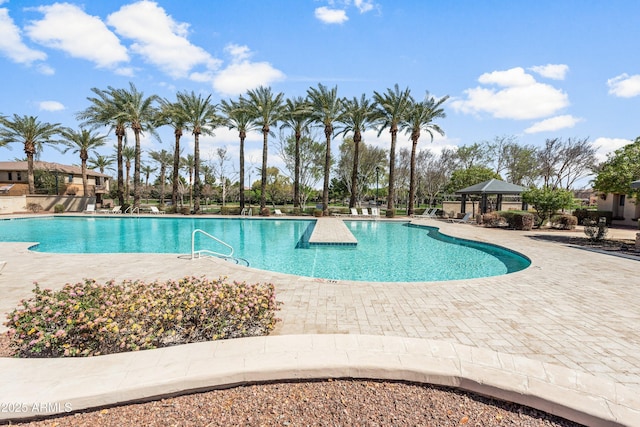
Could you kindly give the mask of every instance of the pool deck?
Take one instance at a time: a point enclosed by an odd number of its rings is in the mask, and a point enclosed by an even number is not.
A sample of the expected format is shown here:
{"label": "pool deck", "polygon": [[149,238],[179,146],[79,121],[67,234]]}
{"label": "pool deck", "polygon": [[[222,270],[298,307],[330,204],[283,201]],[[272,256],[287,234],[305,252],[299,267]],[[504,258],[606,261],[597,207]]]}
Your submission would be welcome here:
{"label": "pool deck", "polygon": [[[0,276],[0,314],[3,318],[24,298],[29,297],[34,281],[52,289],[90,277],[99,281],[132,279],[163,280],[191,275],[226,276],[238,281],[273,283],[283,304],[278,316],[282,319],[271,336],[195,344],[82,359],[0,359],[0,403],[20,403],[13,412],[0,412],[0,422],[63,412],[67,403],[73,411],[258,381],[345,377],[392,379],[450,385],[534,407],[589,425],[640,425],[640,262],[535,238],[542,233],[488,229],[466,224],[455,224],[419,218],[416,223],[438,227],[444,234],[502,245],[527,255],[533,264],[523,271],[502,276],[445,282],[377,283],[315,279],[257,270],[214,259],[192,260],[180,256],[151,254],[63,255],[29,252],[29,243],[3,243],[0,247],[0,261],[8,261]],[[611,237],[635,238],[635,230],[611,230]],[[581,235],[580,231],[551,233]],[[414,256],[429,257],[428,253],[418,253]]]}
{"label": "pool deck", "polygon": [[316,245],[320,244],[325,245],[338,245],[342,244],[349,245],[356,245],[358,241],[341,219],[337,218],[327,217],[317,222],[309,239],[309,243],[312,245]]}

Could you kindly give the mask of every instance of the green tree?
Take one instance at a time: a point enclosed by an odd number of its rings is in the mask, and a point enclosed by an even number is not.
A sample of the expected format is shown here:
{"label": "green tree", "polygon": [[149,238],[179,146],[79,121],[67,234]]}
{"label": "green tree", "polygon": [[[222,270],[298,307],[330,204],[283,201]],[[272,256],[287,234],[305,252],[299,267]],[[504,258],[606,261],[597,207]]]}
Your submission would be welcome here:
{"label": "green tree", "polygon": [[97,148],[105,145],[106,135],[99,135],[82,128],[78,131],[66,128],[60,133],[65,139],[61,142],[67,147],[63,150],[63,154],[71,150],[75,153],[78,153],[81,161],[81,168],[83,187],[83,193],[85,196],[94,194],[90,194],[88,186],[87,167],[87,162],[89,158],[89,153],[94,154]]}
{"label": "green tree", "polygon": [[135,144],[134,147],[134,176],[133,180],[134,188],[134,194],[133,204],[134,208],[140,208],[141,190],[141,136],[144,132],[148,132],[157,137],[155,128],[157,117],[157,109],[154,105],[160,98],[156,95],[145,97],[143,92],[138,91],[134,84],[130,82],[129,89],[120,89],[116,91],[116,96],[119,100],[120,111],[116,112],[116,117],[123,121],[133,131]]}
{"label": "green tree", "polygon": [[109,86],[105,91],[97,88],[90,89],[97,96],[86,98],[90,102],[90,106],[76,114],[76,118],[82,121],[81,126],[91,125],[93,129],[104,126],[114,131],[117,139],[116,152],[117,174],[117,196],[120,205],[124,205],[124,195],[125,191],[124,178],[124,166],[122,154],[122,150],[126,140],[126,122],[125,117],[119,114],[123,107],[124,100],[119,94],[118,90]]}
{"label": "green tree", "polygon": [[459,190],[492,179],[501,179],[501,177],[491,168],[484,166],[472,166],[465,169],[458,169],[453,171],[446,187],[446,192],[452,194]]}
{"label": "green tree", "polygon": [[344,109],[341,121],[343,126],[339,134],[347,135],[347,133],[353,133],[353,161],[351,171],[351,181],[350,186],[351,192],[349,204],[349,208],[354,208],[359,197],[358,191],[358,180],[360,173],[360,169],[359,165],[360,155],[359,151],[362,141],[362,135],[372,123],[375,117],[375,106],[363,93],[359,99],[355,97],[350,100],[344,100]]}
{"label": "green tree", "polygon": [[275,126],[281,118],[283,111],[284,93],[274,94],[270,87],[265,87],[261,86],[256,89],[249,90],[247,93],[246,107],[255,124],[260,127],[263,135],[263,145],[261,175],[261,184],[260,209],[263,210],[266,206],[266,197],[267,174],[268,138],[271,126]]}
{"label": "green tree", "polygon": [[286,128],[290,128],[293,133],[295,143],[293,152],[294,162],[294,172],[293,176],[294,180],[294,207],[301,207],[302,201],[300,189],[301,185],[301,140],[304,133],[309,133],[309,126],[312,120],[308,102],[302,97],[294,97],[286,100],[281,119],[281,129]]}
{"label": "green tree", "polygon": [[242,97],[239,101],[227,100],[222,100],[220,108],[224,118],[224,124],[230,129],[237,129],[240,142],[239,151],[239,180],[240,186],[239,197],[241,210],[245,208],[245,194],[244,190],[245,172],[245,140],[248,132],[259,129],[254,121],[252,115],[246,106],[246,102]]}
{"label": "green tree", "polygon": [[[167,125],[173,129],[174,137],[173,155],[172,178],[172,205],[174,208],[177,206],[179,194],[179,186],[180,162],[182,153],[181,144],[181,140],[188,118],[188,112],[184,110],[183,105],[178,102],[172,102],[166,99],[160,100],[160,107],[157,113],[156,122],[158,126]],[[164,188],[162,192],[164,195]]]}
{"label": "green tree", "polygon": [[597,175],[593,182],[594,189],[604,193],[613,193],[624,194],[638,198],[640,197],[640,189],[635,189],[631,188],[631,182],[640,179],[640,136],[632,143],[624,146],[608,156],[607,160],[597,168]]}
{"label": "green tree", "polygon": [[433,121],[439,118],[445,118],[446,114],[441,106],[450,98],[446,96],[437,100],[427,92],[424,101],[418,102],[412,101],[404,119],[400,122],[400,129],[410,134],[410,138],[412,142],[412,146],[410,158],[410,170],[409,197],[407,211],[407,215],[413,215],[414,211],[414,203],[416,196],[417,175],[416,164],[417,145],[423,129],[430,137],[433,142],[433,131],[444,136],[444,131]]}
{"label": "green tree", "polygon": [[532,188],[523,192],[521,196],[523,201],[531,205],[536,211],[540,221],[538,226],[545,224],[551,217],[555,213],[563,209],[569,209],[573,208],[575,203],[572,191],[565,189],[554,189],[550,187],[544,187],[540,188]]}
{"label": "green tree", "polygon": [[13,143],[19,143],[23,144],[25,155],[26,153],[28,172],[28,182],[29,194],[35,193],[34,168],[34,160],[42,150],[44,144],[57,144],[59,141],[53,138],[60,134],[63,129],[59,124],[53,124],[45,122],[40,122],[37,117],[31,116],[21,116],[14,114],[12,120],[0,116],[0,145],[5,145]]}
{"label": "green tree", "polygon": [[374,92],[373,98],[377,105],[376,110],[376,118],[379,125],[378,137],[383,131],[388,128],[391,135],[391,142],[389,154],[389,168],[388,183],[387,210],[393,212],[395,199],[395,181],[396,151],[397,135],[400,123],[405,119],[408,110],[411,104],[411,99],[410,90],[407,88],[401,91],[396,83],[393,89],[388,88],[385,93]]}
{"label": "green tree", "polygon": [[88,158],[88,165],[89,169],[98,169],[100,173],[104,174],[106,170],[114,170],[112,166],[115,161],[115,158],[111,156],[105,156],[98,154],[93,158]]}
{"label": "green tree", "polygon": [[211,102],[211,94],[205,98],[200,95],[196,95],[193,91],[191,93],[181,92],[177,94],[178,102],[183,110],[187,113],[185,127],[191,131],[194,137],[194,182],[193,186],[194,196],[194,201],[193,210],[195,214],[200,213],[200,203],[202,188],[200,173],[200,146],[199,141],[200,135],[213,135],[214,129],[222,124],[222,120],[216,113],[217,106]]}
{"label": "green tree", "polygon": [[[124,182],[125,186],[124,189],[126,202],[128,203],[130,195],[130,177],[131,165],[132,159],[135,163],[136,152],[135,148],[125,144],[122,149],[122,155],[123,161],[125,168],[125,178]],[[135,173],[134,178],[135,180]]]}
{"label": "green tree", "polygon": [[[173,163],[172,154],[165,150],[161,150],[159,151],[151,151],[149,154],[152,160],[157,163],[160,169],[159,173],[160,187],[160,204],[164,205],[164,200],[167,168]],[[171,206],[175,206],[175,204]],[[173,195],[172,198],[173,201]],[[177,198],[176,201],[177,204]]]}
{"label": "green tree", "polygon": [[331,142],[334,130],[334,123],[342,121],[343,111],[343,100],[337,96],[337,85],[330,89],[319,83],[317,88],[312,87],[307,90],[307,98],[310,104],[312,120],[320,124],[324,129],[326,144],[324,168],[323,193],[322,197],[323,215],[328,216],[330,174],[331,168]]}
{"label": "green tree", "polygon": [[299,206],[304,207],[311,194],[314,193],[314,186],[319,181],[322,176],[323,168],[323,157],[325,150],[325,146],[323,142],[316,141],[309,136],[303,136],[297,141],[295,135],[289,135],[280,146],[280,155],[284,162],[286,169],[290,172],[288,176],[295,176],[296,167],[298,168],[299,180]]}

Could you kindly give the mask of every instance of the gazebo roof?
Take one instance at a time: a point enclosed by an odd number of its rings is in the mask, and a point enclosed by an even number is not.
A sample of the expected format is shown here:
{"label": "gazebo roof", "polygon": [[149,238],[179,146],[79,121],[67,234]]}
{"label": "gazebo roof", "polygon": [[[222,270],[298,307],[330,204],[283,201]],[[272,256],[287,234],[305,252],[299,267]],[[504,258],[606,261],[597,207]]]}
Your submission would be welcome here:
{"label": "gazebo roof", "polygon": [[640,188],[640,180],[636,180],[636,181],[631,182],[631,188]]}
{"label": "gazebo roof", "polygon": [[524,187],[512,184],[496,179],[491,179],[491,180],[479,183],[457,191],[456,194],[521,194],[525,189]]}

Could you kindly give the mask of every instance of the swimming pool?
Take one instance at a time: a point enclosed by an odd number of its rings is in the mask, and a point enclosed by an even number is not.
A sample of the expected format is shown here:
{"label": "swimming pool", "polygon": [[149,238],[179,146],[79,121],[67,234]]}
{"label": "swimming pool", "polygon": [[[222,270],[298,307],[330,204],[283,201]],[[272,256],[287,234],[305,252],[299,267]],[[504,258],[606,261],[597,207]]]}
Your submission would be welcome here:
{"label": "swimming pool", "polygon": [[[274,219],[137,217],[119,216],[114,218],[96,217],[56,217],[0,220],[0,241],[39,242],[32,250],[41,252],[64,253],[164,253],[191,254],[191,231],[201,229],[230,244],[235,250],[234,256],[246,259],[253,268],[324,279],[387,282],[438,281],[493,276],[511,273],[529,267],[530,261],[525,257],[502,247],[450,237],[439,233],[435,227],[411,226],[408,222],[366,221],[344,221],[358,241],[356,246],[310,245],[308,240],[316,220]],[[196,247],[225,252],[224,248],[209,239],[196,236]]]}

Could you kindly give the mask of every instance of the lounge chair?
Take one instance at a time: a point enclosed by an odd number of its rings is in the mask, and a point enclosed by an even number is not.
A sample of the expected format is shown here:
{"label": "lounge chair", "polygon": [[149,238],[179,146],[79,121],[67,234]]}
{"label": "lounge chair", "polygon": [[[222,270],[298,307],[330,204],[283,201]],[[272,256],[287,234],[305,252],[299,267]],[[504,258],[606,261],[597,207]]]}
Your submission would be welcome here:
{"label": "lounge chair", "polygon": [[92,214],[96,213],[95,204],[88,204],[85,209],[84,212],[85,214],[89,213]]}
{"label": "lounge chair", "polygon": [[0,273],[2,270],[6,265],[6,261],[0,261]]}
{"label": "lounge chair", "polygon": [[359,216],[359,215],[356,208],[350,208],[350,215],[353,216]]}
{"label": "lounge chair", "polygon": [[282,216],[284,215],[281,211],[280,209],[274,209],[274,215],[277,216]]}
{"label": "lounge chair", "polygon": [[371,208],[371,215],[374,217],[378,217],[380,215],[379,212],[379,208]]}
{"label": "lounge chair", "polygon": [[151,214],[165,214],[165,212],[164,211],[160,211],[156,206],[151,206],[149,209]]}
{"label": "lounge chair", "polygon": [[360,214],[364,217],[368,217],[370,216],[367,208],[362,208],[361,210],[362,214]]}
{"label": "lounge chair", "polygon": [[435,218],[438,208],[431,208],[433,209],[426,210],[421,214],[417,215],[413,215],[414,218]]}
{"label": "lounge chair", "polygon": [[121,206],[115,206],[108,212],[111,214],[118,214],[122,213]]}
{"label": "lounge chair", "polygon": [[448,221],[454,223],[467,223],[471,217],[471,213],[469,212],[468,212],[461,218],[458,219],[454,218],[448,218]]}

